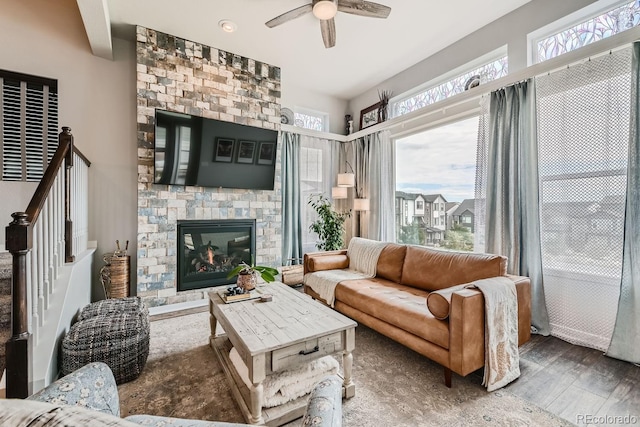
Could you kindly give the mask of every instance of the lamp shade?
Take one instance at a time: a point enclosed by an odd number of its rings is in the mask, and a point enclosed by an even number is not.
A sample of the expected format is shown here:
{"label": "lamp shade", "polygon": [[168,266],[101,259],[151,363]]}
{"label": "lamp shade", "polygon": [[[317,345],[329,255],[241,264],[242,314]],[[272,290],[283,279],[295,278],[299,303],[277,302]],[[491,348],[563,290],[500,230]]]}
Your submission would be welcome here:
{"label": "lamp shade", "polygon": [[355,199],[354,200],[354,204],[353,209],[357,211],[369,211],[370,207],[370,202],[368,198],[357,198]]}
{"label": "lamp shade", "polygon": [[321,0],[317,1],[313,7],[313,15],[317,18],[323,20],[327,20],[335,17],[337,10],[337,4],[332,0]]}
{"label": "lamp shade", "polygon": [[338,187],[354,187],[355,185],[355,174],[353,173],[339,173],[337,179],[337,183]]}
{"label": "lamp shade", "polygon": [[348,191],[347,187],[332,187],[332,198],[335,199],[346,199],[348,196]]}

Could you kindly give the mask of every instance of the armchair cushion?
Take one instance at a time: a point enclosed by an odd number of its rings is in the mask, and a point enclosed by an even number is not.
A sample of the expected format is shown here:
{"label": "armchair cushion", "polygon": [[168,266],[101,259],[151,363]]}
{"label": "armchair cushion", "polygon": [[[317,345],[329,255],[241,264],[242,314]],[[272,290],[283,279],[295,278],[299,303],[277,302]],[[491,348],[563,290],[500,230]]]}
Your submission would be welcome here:
{"label": "armchair cushion", "polygon": [[120,416],[119,398],[115,379],[111,370],[104,362],[94,362],[86,365],[49,385],[44,389],[28,397],[27,400],[31,400],[52,403],[58,405],[64,405],[79,406],[116,416]]}

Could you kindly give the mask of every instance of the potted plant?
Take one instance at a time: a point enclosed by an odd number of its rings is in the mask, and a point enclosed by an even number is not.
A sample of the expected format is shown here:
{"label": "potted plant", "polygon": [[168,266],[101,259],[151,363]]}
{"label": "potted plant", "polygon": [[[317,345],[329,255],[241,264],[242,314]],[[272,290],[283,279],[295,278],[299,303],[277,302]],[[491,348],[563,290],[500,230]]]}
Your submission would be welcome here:
{"label": "potted plant", "polygon": [[316,247],[320,250],[328,251],[341,249],[344,244],[344,225],[345,221],[350,215],[350,211],[346,212],[336,212],[328,199],[321,194],[317,194],[310,197],[309,203],[314,209],[319,217],[310,225],[309,229],[318,235],[320,241],[316,243]]}
{"label": "potted plant", "polygon": [[247,291],[254,289],[257,282],[257,278],[258,274],[267,283],[275,281],[275,276],[279,274],[278,270],[272,267],[255,265],[254,261],[250,265],[244,262],[242,262],[227,274],[227,278],[231,278],[238,275],[237,286]]}

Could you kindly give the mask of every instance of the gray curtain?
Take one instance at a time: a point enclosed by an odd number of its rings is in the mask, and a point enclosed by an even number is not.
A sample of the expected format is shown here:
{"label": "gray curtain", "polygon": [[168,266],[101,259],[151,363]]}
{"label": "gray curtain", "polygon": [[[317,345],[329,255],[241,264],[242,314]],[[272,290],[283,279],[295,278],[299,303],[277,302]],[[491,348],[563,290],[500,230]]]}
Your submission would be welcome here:
{"label": "gray curtain", "polygon": [[374,240],[385,241],[394,241],[395,237],[394,201],[395,197],[395,150],[388,131],[381,131],[367,135],[352,142],[355,155],[354,166],[356,177],[356,198],[368,198],[370,202],[370,211],[360,212],[360,221],[361,235]]}
{"label": "gray curtain", "polygon": [[632,53],[632,81],[631,104],[632,110],[630,128],[630,136],[628,162],[623,254],[620,294],[615,325],[610,345],[606,355],[635,363],[640,363],[640,297],[640,128],[640,43],[636,42],[633,46]]}
{"label": "gray curtain", "polygon": [[300,197],[301,193],[300,180],[300,135],[289,132],[281,132],[282,156],[282,168],[281,166],[282,180],[282,259],[283,265],[288,265],[291,260],[297,260],[303,257],[302,245],[301,214],[301,204]]}
{"label": "gray curtain", "polygon": [[539,209],[539,191],[537,134],[534,80],[529,80],[493,92],[490,99],[486,169],[485,250],[490,253],[500,254],[509,257],[509,274],[523,275],[530,277],[532,290],[532,322],[535,332],[548,336],[550,330],[543,285]]}

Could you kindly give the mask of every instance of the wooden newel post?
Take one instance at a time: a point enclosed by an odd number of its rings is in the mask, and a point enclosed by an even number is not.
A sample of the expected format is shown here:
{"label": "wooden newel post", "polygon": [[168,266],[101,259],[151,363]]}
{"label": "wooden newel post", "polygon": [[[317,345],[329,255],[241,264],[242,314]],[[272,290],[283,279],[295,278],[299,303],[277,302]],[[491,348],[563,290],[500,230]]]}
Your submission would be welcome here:
{"label": "wooden newel post", "polygon": [[73,262],[75,258],[73,254],[73,224],[71,218],[71,169],[73,166],[73,137],[70,127],[63,127],[62,131],[59,135],[59,145],[68,144],[68,149],[65,158],[65,232],[65,263]]}
{"label": "wooden newel post", "polygon": [[13,257],[12,300],[12,337],[6,342],[6,398],[25,398],[30,395],[30,369],[29,362],[32,349],[31,336],[28,330],[27,273],[27,255],[33,244],[31,223],[27,220],[27,214],[23,212],[12,213],[13,220],[6,228],[6,247]]}

